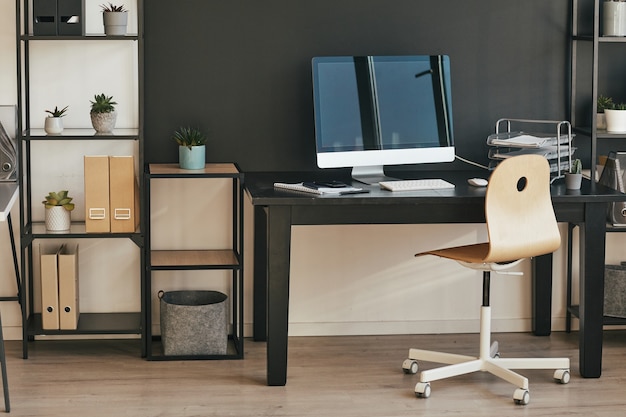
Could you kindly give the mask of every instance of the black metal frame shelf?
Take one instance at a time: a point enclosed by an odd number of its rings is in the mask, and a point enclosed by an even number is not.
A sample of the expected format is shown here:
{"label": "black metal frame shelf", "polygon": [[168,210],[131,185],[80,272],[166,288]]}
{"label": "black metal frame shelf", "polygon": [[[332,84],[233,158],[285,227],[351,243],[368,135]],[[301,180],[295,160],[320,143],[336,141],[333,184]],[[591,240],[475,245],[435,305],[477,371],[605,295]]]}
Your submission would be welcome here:
{"label": "black metal frame shelf", "polygon": [[[55,335],[81,335],[104,334],[110,335],[135,334],[141,338],[141,355],[145,356],[145,335],[143,285],[145,281],[144,247],[145,241],[141,228],[133,233],[86,233],[84,222],[73,222],[69,231],[62,233],[48,233],[43,223],[33,220],[33,208],[40,200],[34,201],[31,184],[39,179],[33,177],[31,171],[31,148],[42,142],[55,142],[60,145],[66,140],[87,142],[109,141],[132,141],[137,143],[135,150],[139,168],[143,166],[143,146],[144,98],[143,61],[144,57],[143,14],[144,0],[137,0],[137,33],[123,36],[107,36],[103,34],[88,34],[80,36],[49,36],[33,35],[30,18],[31,9],[30,0],[16,0],[17,99],[19,141],[18,145],[19,161],[20,202],[21,270],[25,271],[23,279],[24,294],[22,298],[26,306],[22,311],[23,345],[23,357],[28,359],[28,342],[34,340],[34,336]],[[137,77],[137,101],[138,119],[136,127],[114,129],[112,133],[98,134],[91,128],[66,128],[60,135],[47,135],[43,129],[31,129],[31,98],[30,73],[31,55],[35,53],[29,43],[52,41],[69,42],[70,46],[80,42],[136,42],[136,57],[137,73],[132,75]],[[137,273],[140,286],[140,310],[133,312],[115,312],[81,313],[77,330],[56,330],[42,329],[41,314],[35,312],[33,289],[35,282],[34,273],[34,241],[49,239],[130,239],[139,249],[140,269]],[[139,184],[140,196],[143,189],[143,176],[139,173]],[[141,220],[144,216],[144,209],[140,205],[139,214]],[[46,93],[38,90],[37,95]]]}
{"label": "black metal frame shelf", "polygon": [[107,134],[97,133],[92,129],[84,128],[80,129],[74,128],[66,128],[61,134],[55,135],[48,135],[44,129],[33,129],[25,130],[22,135],[24,140],[44,140],[48,141],[55,140],[131,140],[135,141],[140,139],[140,133],[138,128],[116,129],[112,132]]}
{"label": "black metal frame shelf", "polygon": [[[146,326],[147,358],[150,360],[243,359],[243,204],[243,189],[244,175],[235,164],[207,164],[204,170],[184,170],[179,168],[177,164],[150,164],[145,167],[144,173],[146,214],[144,228],[146,234],[145,239],[146,281],[144,287],[146,304],[145,319]],[[158,344],[160,337],[152,335],[152,315],[151,300],[153,271],[180,271],[182,270],[221,270],[232,271],[231,286],[232,330],[228,337],[227,353],[223,355],[196,355],[170,356],[162,354]],[[175,178],[232,179],[232,248],[222,249],[178,250],[152,250],[150,235],[150,189],[152,180],[173,179]]]}
{"label": "black metal frame shelf", "polygon": [[121,313],[81,313],[78,328],[75,330],[53,330],[43,329],[42,324],[42,315],[39,313],[32,314],[28,320],[28,334],[29,338],[40,335],[73,335],[96,334],[100,335],[117,334],[141,334],[141,322],[142,316],[141,312],[123,312]]}
{"label": "black metal frame shelf", "polygon": [[[603,0],[571,0],[570,6],[571,28],[570,57],[571,62],[570,85],[570,119],[574,132],[590,138],[591,157],[590,170],[591,176],[595,175],[596,169],[598,140],[605,139],[626,139],[626,133],[610,133],[605,130],[598,129],[596,118],[600,61],[600,48],[602,44],[626,44],[626,37],[602,36],[600,32],[600,9]],[[579,317],[579,309],[577,305],[572,305],[572,233],[576,225],[568,224],[568,258],[566,284],[566,332],[571,331],[571,323],[572,317]],[[578,89],[579,73],[579,66],[590,65],[590,71],[591,81],[587,83],[590,93],[585,99],[591,98],[591,103],[581,103],[582,99],[577,96],[581,93]],[[584,61],[579,58],[578,42],[591,46],[590,54],[591,62]],[[604,316],[604,325],[626,325],[626,319]],[[626,228],[622,228],[607,224],[606,232],[626,232]],[[589,107],[589,114],[585,114],[579,121],[577,109],[585,106]]]}

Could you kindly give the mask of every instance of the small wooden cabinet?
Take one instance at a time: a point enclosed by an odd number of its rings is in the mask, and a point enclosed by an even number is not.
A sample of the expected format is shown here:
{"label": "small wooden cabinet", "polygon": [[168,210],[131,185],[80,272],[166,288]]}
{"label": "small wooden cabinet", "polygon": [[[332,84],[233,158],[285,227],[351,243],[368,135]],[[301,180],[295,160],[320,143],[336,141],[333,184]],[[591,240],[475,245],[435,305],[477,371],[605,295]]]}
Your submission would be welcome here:
{"label": "small wooden cabinet", "polygon": [[[234,163],[206,164],[204,170],[181,170],[177,164],[147,164],[145,168],[145,200],[144,205],[146,213],[144,227],[146,242],[145,248],[146,278],[143,290],[144,296],[147,349],[147,359],[152,360],[183,359],[243,359],[243,209],[242,204],[244,175]],[[230,328],[227,353],[223,355],[169,356],[163,355],[152,329],[153,306],[154,298],[153,280],[155,271],[186,271],[211,270],[231,271],[232,275],[230,282]],[[152,218],[151,201],[151,184],[155,181],[163,181],[176,178],[187,180],[195,179],[193,188],[199,193],[205,192],[204,185],[210,186],[210,182],[220,179],[230,181],[232,185],[232,231],[230,247],[215,249],[204,248],[189,250],[182,250],[175,248],[168,248],[164,250],[152,250],[151,237],[152,223],[159,220]],[[206,287],[197,289],[211,289],[211,278],[207,277]],[[198,227],[202,227],[202,222],[198,222]]]}

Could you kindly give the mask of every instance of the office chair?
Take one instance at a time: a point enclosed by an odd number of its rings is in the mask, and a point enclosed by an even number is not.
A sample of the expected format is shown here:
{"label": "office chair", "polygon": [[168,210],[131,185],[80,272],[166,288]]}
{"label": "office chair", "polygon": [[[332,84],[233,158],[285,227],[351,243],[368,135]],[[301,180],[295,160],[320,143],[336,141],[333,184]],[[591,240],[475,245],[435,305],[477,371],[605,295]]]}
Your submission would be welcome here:
{"label": "office chair", "polygon": [[409,356],[402,365],[404,373],[415,374],[418,370],[418,360],[447,364],[443,367],[422,371],[414,392],[418,397],[427,398],[431,394],[430,382],[449,377],[480,371],[486,371],[517,386],[512,398],[516,404],[527,405],[530,399],[527,378],[509,369],[556,369],[553,379],[563,384],[569,383],[569,358],[501,358],[498,351],[498,342],[490,343],[491,324],[490,295],[490,273],[522,274],[506,270],[518,264],[524,259],[553,252],[561,245],[561,239],[551,201],[549,187],[550,179],[549,166],[545,157],[534,155],[523,155],[503,160],[492,173],[486,190],[485,213],[489,242],[422,252],[414,256],[420,256],[428,254],[454,260],[466,267],[483,271],[483,297],[480,318],[480,342],[478,357],[414,349],[409,349]]}

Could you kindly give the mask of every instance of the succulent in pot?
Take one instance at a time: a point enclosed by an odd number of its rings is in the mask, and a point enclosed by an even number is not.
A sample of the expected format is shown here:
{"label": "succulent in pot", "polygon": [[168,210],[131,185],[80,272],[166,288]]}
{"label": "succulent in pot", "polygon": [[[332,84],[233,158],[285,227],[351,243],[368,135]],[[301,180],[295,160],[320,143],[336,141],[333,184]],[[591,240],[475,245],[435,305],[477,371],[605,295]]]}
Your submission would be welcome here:
{"label": "succulent in pot", "polygon": [[65,106],[64,108],[59,110],[57,105],[53,110],[45,110],[45,112],[51,114],[45,119],[44,128],[47,134],[52,135],[56,135],[61,134],[64,128],[62,118],[65,114],[69,106]]}
{"label": "succulent in pot", "polygon": [[45,208],[45,221],[46,229],[50,231],[62,231],[69,230],[71,222],[71,211],[74,210],[75,206],[72,202],[73,198],[69,196],[69,192],[66,190],[62,190],[57,192],[49,192],[49,193],[42,202]]}
{"label": "succulent in pot", "polygon": [[181,127],[174,133],[173,138],[179,145],[179,164],[182,169],[204,169],[206,158],[206,145],[207,137],[200,129],[191,127]]}
{"label": "succulent in pot", "polygon": [[103,21],[105,34],[108,36],[122,36],[126,35],[128,18],[128,13],[123,4],[119,6],[109,3],[100,5],[103,12]]}
{"label": "succulent in pot", "polygon": [[104,93],[94,96],[94,100],[90,101],[91,105],[90,115],[93,128],[99,133],[111,133],[115,126],[117,115],[115,108],[116,102],[114,101],[112,96],[106,96]]}
{"label": "succulent in pot", "polygon": [[580,159],[574,159],[571,163],[569,172],[565,173],[565,178],[566,188],[571,190],[575,190],[580,189],[582,182],[582,163]]}

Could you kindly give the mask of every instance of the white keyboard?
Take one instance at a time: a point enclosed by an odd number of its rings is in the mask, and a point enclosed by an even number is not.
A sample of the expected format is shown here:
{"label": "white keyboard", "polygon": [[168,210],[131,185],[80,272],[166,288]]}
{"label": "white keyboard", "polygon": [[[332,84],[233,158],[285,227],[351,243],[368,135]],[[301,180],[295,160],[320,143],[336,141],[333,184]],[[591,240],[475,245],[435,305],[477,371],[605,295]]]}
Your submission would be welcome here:
{"label": "white keyboard", "polygon": [[385,181],[379,182],[381,188],[393,191],[406,191],[425,190],[446,189],[455,188],[454,184],[452,184],[442,179],[418,179],[416,180],[407,180]]}

